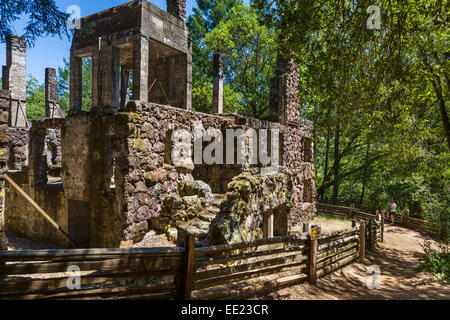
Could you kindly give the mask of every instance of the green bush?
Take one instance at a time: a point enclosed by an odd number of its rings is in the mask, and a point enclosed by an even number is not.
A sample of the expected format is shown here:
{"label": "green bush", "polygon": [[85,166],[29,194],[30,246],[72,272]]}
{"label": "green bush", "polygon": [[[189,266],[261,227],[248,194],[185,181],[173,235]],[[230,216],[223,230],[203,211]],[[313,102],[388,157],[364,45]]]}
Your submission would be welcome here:
{"label": "green bush", "polygon": [[422,271],[431,272],[434,276],[436,280],[441,281],[447,282],[450,277],[450,256],[448,243],[440,243],[437,251],[432,249],[430,241],[425,241],[422,246],[426,254],[423,256],[424,262],[421,268]]}

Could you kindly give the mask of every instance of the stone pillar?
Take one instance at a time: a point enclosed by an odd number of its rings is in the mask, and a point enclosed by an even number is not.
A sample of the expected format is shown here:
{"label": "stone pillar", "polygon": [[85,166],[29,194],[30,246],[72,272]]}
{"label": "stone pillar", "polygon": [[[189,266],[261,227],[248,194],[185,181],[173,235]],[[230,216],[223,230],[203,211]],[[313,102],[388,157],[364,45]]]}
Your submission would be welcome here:
{"label": "stone pillar", "polygon": [[117,110],[119,108],[120,94],[120,56],[119,49],[114,47],[105,40],[102,40],[102,44],[99,55],[100,57],[99,61],[100,65],[100,93],[101,100],[100,101],[100,105],[113,107]]}
{"label": "stone pillar", "polygon": [[148,39],[140,35],[137,35],[133,43],[133,100],[139,100],[147,102],[148,100],[148,95],[149,83],[148,79],[149,59],[149,46]]}
{"label": "stone pillar", "polygon": [[11,96],[11,106],[9,118],[9,127],[28,127],[28,122],[26,118],[26,43],[24,38],[16,35],[9,35],[7,38],[7,42],[6,46],[7,50],[7,66],[3,70],[4,73],[3,78],[7,80],[3,85],[3,89],[9,91]]}
{"label": "stone pillar", "polygon": [[46,184],[48,182],[47,173],[48,166],[47,162],[46,139],[47,130],[44,128],[37,128],[32,126],[30,133],[30,156],[29,163],[30,161],[31,184],[34,185]]}
{"label": "stone pillar", "polygon": [[82,58],[75,56],[73,51],[71,51],[70,62],[70,112],[78,112],[82,110]]}
{"label": "stone pillar", "polygon": [[186,62],[187,60],[187,67],[186,65],[187,71],[187,89],[186,93],[187,97],[186,98],[186,109],[188,110],[192,110],[192,49],[190,36],[188,35],[189,39],[188,40],[188,48],[187,57]]}
{"label": "stone pillar", "polygon": [[23,166],[27,165],[28,156],[29,134],[29,129],[23,128],[8,128],[8,170],[22,170]]}
{"label": "stone pillar", "polygon": [[94,49],[92,53],[92,81],[91,85],[92,99],[92,107],[98,106],[100,105],[99,86],[100,85],[99,78],[100,53],[99,52],[100,48],[100,44],[101,38],[98,38],[98,39],[95,43]]}
{"label": "stone pillar", "polygon": [[59,102],[58,87],[56,70],[52,68],[45,68],[45,99],[46,113],[46,117],[55,118],[65,118],[64,110],[60,107]]}
{"label": "stone pillar", "polygon": [[223,58],[222,54],[214,54],[213,63],[213,99],[212,114],[223,114]]}
{"label": "stone pillar", "polygon": [[185,20],[186,16],[186,0],[166,0],[167,6],[167,12],[171,14],[180,19]]}
{"label": "stone pillar", "polygon": [[125,107],[129,100],[130,84],[130,72],[123,66],[122,65],[121,74],[121,103],[120,108],[121,110],[125,109]]}
{"label": "stone pillar", "polygon": [[301,121],[298,98],[299,90],[298,92],[299,69],[293,60],[284,57],[279,54],[277,62],[277,68],[275,77],[271,80],[271,88],[269,105],[270,121],[275,122],[280,122],[281,124],[294,123],[300,124]]}

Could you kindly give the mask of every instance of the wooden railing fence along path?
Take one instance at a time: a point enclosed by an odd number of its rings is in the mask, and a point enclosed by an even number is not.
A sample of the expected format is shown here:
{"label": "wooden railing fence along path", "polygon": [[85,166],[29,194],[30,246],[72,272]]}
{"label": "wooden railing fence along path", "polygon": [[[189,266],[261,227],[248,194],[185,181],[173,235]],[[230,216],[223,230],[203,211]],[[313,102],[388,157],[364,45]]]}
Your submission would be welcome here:
{"label": "wooden railing fence along path", "polygon": [[[442,239],[448,236],[448,225],[445,223],[439,224],[407,216],[406,211],[402,210],[395,215],[395,222],[402,226],[408,227],[414,230],[426,233],[438,237]],[[336,216],[336,217],[352,219],[357,218],[369,220],[375,217],[378,220],[383,222],[386,214],[386,210],[379,211],[377,209],[375,215],[365,212],[350,205],[349,207],[322,203],[317,203],[317,209],[319,213]]]}
{"label": "wooden railing fence along path", "polygon": [[[382,224],[361,219],[359,227],[354,220],[353,228],[320,237],[320,228],[313,226],[310,232],[258,240],[250,242],[199,248],[195,248],[195,238],[190,235],[185,236],[184,247],[168,248],[92,249],[4,251],[0,251],[0,299],[108,299],[221,299],[239,297],[279,287],[308,281],[314,284],[317,279],[346,265],[356,261],[363,262],[365,253],[376,248],[376,243],[382,240]],[[79,270],[81,274],[69,273],[68,270]]]}

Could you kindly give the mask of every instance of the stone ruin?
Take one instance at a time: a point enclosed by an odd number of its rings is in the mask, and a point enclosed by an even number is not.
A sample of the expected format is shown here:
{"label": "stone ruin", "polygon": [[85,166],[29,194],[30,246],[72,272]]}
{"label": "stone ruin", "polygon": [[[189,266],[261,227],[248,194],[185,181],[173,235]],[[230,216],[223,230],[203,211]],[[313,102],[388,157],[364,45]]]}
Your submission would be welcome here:
{"label": "stone ruin", "polygon": [[[214,94],[212,115],[191,111],[192,62],[190,41],[185,21],[185,1],[167,0],[167,13],[144,0],[130,2],[82,19],[82,29],[76,30],[72,44],[70,63],[70,108],[67,117],[59,106],[55,69],[46,69],[46,117],[31,121],[26,119],[25,56],[25,40],[17,36],[9,36],[7,46],[7,66],[3,68],[3,88],[0,92],[1,124],[1,177],[5,172],[61,226],[79,247],[116,247],[141,241],[152,230],[165,234],[174,241],[183,233],[195,234],[198,245],[233,243],[286,234],[300,224],[313,218],[316,213],[316,196],[311,133],[312,123],[300,118],[298,99],[298,69],[292,61],[280,56],[275,77],[271,83],[270,121],[252,119],[233,114],[223,114],[223,75],[221,54],[214,54]],[[6,230],[67,248],[68,243],[13,187],[2,181],[2,204]],[[212,131],[224,134],[231,129],[237,134],[227,139],[226,157],[237,161],[196,164],[192,161],[178,162],[173,158],[181,143],[188,152],[198,143],[203,147],[210,142],[225,149],[226,141],[210,135]],[[87,57],[92,58],[92,108],[86,112],[82,107],[82,62]],[[269,148],[272,157],[279,153],[279,167],[260,161],[250,161],[254,144]],[[188,139],[177,140],[176,134],[181,130],[188,133]],[[266,146],[258,139],[267,134],[271,142]],[[273,143],[274,132],[278,132],[279,144]],[[243,154],[235,156],[238,146],[243,146]]]}

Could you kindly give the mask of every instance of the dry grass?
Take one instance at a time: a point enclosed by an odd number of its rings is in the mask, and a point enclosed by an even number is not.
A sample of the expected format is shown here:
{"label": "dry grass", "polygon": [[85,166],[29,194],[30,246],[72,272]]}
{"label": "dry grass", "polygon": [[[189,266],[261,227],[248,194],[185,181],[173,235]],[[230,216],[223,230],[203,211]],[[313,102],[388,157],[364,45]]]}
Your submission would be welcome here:
{"label": "dry grass", "polygon": [[310,225],[317,225],[321,227],[322,229],[322,234],[327,234],[347,229],[350,229],[352,226],[351,220],[347,219],[342,219],[330,216],[318,216],[312,221],[310,221]]}

